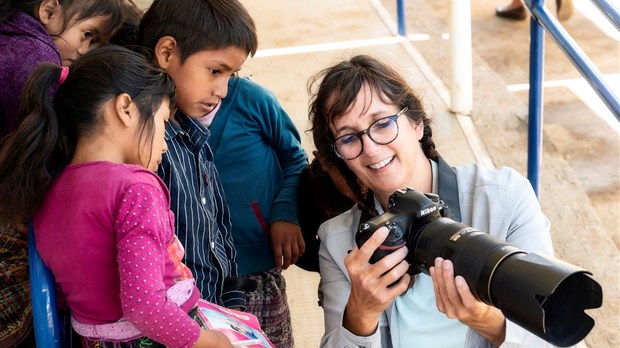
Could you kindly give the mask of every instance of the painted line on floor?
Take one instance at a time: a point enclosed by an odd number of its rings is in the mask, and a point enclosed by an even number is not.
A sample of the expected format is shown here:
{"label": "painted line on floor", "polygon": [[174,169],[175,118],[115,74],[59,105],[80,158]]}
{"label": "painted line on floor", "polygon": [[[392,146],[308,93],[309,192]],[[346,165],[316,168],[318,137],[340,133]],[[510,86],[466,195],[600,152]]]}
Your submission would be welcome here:
{"label": "painted line on floor", "polygon": [[[620,123],[615,117],[596,92],[592,88],[588,82],[583,78],[550,80],[543,82],[543,88],[552,88],[563,87],[567,88],[572,92],[588,107],[614,130],[620,135]],[[620,91],[620,73],[616,74],[602,74],[603,77],[612,90]],[[520,92],[529,90],[529,83],[507,85],[508,90],[512,92]]]}
{"label": "painted line on floor", "polygon": [[[317,52],[329,51],[365,47],[389,45],[401,42],[405,39],[397,35],[392,37],[387,37],[371,39],[346,41],[320,44],[297,46],[269,49],[258,50],[253,58],[259,58],[279,56]],[[410,40],[419,41],[430,40],[430,36],[426,34],[418,34],[416,35],[411,35]]]}

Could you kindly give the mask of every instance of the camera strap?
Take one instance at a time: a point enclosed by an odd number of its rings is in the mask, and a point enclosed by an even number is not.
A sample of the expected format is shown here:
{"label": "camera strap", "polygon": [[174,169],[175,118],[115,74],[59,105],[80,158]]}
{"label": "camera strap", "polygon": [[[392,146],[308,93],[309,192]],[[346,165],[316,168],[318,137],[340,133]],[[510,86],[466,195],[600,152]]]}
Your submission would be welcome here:
{"label": "camera strap", "polygon": [[[448,164],[441,156],[438,156],[437,161],[431,160],[438,163],[438,194],[441,200],[446,204],[448,209],[451,214],[450,218],[455,221],[461,223],[461,219],[458,190],[458,183],[455,169]],[[373,217],[364,210],[363,210],[358,223],[368,221]],[[367,194],[374,194],[370,190]]]}
{"label": "camera strap", "polygon": [[437,159],[438,167],[438,194],[440,198],[448,207],[451,213],[451,219],[457,222],[461,222],[461,218],[459,200],[458,182],[455,169],[448,164],[439,154]]}

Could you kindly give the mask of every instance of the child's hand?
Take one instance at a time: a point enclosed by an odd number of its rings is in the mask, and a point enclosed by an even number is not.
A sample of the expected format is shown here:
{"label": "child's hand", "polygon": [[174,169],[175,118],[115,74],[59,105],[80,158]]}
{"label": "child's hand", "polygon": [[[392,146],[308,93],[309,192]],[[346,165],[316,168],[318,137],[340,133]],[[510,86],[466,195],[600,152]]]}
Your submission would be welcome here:
{"label": "child's hand", "polygon": [[212,330],[206,330],[202,329],[198,340],[193,346],[193,348],[221,348],[219,347],[228,348],[233,348],[233,346],[229,339],[222,333],[218,331]]}
{"label": "child's hand", "polygon": [[299,226],[295,224],[285,221],[276,221],[270,225],[271,246],[274,252],[275,262],[275,266],[279,268],[286,269],[292,264],[294,264],[305,251],[305,243]]}

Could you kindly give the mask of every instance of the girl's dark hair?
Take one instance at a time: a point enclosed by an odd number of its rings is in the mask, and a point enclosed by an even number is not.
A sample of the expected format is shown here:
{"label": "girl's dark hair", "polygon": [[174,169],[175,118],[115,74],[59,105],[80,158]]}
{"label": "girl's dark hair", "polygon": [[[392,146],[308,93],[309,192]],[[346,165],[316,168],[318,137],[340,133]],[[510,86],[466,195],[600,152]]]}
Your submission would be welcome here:
{"label": "girl's dark hair", "polygon": [[102,126],[101,109],[105,102],[123,93],[127,93],[136,104],[140,114],[140,139],[153,142],[154,126],[154,114],[165,99],[170,99],[171,109],[175,104],[174,84],[166,73],[154,67],[141,56],[127,49],[113,45],[106,45],[91,51],[74,62],[65,82],[59,86],[52,100],[51,93],[59,81],[61,67],[50,64],[43,64],[37,68],[26,84],[22,101],[22,111],[24,118],[17,130],[9,138],[0,152],[0,226],[20,226],[39,206],[48,187],[70,161],[74,153],[78,138],[98,132]]}
{"label": "girl's dark hair", "polygon": [[139,29],[139,42],[143,47],[147,56],[151,59],[156,44],[163,36],[171,36],[176,40],[180,52],[181,64],[191,55],[206,50],[216,50],[231,47],[237,47],[244,50],[252,56],[256,53],[258,42],[255,23],[243,5],[238,0],[185,0],[181,3],[177,0],[155,0],[143,16]]}
{"label": "girl's dark hair", "polygon": [[[61,7],[64,21],[64,25],[60,33],[50,33],[57,36],[67,28],[86,19],[98,16],[109,16],[110,20],[106,23],[106,27],[99,32],[99,41],[107,41],[121,24],[123,19],[123,2],[128,0],[57,0]],[[41,0],[0,0],[0,23],[6,21],[16,13],[22,11],[33,17],[41,4]]]}
{"label": "girl's dark hair", "polygon": [[408,111],[404,115],[414,124],[423,123],[424,127],[423,136],[420,143],[425,154],[428,158],[436,159],[438,155],[432,136],[431,121],[424,110],[420,98],[401,75],[384,63],[368,55],[357,55],[348,60],[340,62],[319,72],[308,80],[307,90],[310,95],[309,115],[315,147],[325,161],[339,170],[356,196],[360,208],[372,216],[377,215],[372,198],[372,193],[364,196],[354,173],[347,167],[346,163],[335,154],[332,148],[335,138],[330,129],[336,119],[345,114],[353,105],[360,91],[364,85],[368,85],[375,96],[385,103],[395,105],[398,110],[408,106]]}

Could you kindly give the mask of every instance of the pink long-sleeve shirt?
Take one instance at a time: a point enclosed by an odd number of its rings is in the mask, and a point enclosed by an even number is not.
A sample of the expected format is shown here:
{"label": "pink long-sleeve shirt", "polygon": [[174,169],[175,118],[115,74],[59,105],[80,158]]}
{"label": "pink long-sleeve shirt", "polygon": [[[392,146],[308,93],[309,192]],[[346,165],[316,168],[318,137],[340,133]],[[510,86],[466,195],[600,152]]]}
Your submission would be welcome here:
{"label": "pink long-sleeve shirt", "polygon": [[[128,321],[140,336],[147,336],[169,347],[190,347],[198,338],[201,327],[186,314],[197,302],[199,295],[190,271],[182,264],[183,250],[174,233],[174,218],[170,208],[169,193],[161,180],[153,173],[141,167],[107,162],[89,162],[68,166],[52,184],[34,218],[36,246],[44,262],[51,270],[76,322],[84,326],[94,328],[93,332],[122,339],[129,338],[117,331],[120,326],[124,332]],[[171,287],[182,300],[175,304],[170,296]],[[179,287],[186,293],[178,294]],[[178,287],[188,282],[192,285]],[[110,333],[101,328],[112,329]],[[118,323],[110,327],[109,323]]]}

